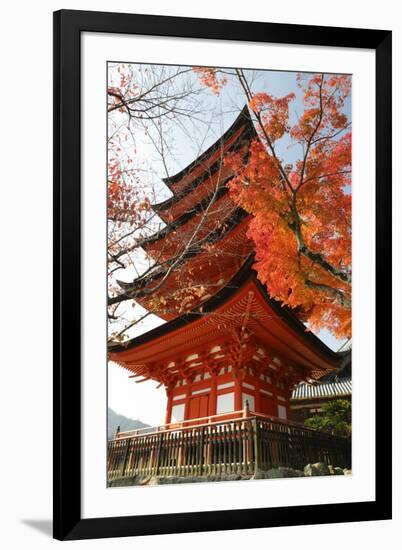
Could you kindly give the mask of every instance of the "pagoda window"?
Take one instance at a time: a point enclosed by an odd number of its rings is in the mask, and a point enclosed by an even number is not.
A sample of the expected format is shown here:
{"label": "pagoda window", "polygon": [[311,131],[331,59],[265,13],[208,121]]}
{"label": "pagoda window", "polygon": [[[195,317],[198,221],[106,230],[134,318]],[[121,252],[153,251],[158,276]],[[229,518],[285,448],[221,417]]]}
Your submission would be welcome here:
{"label": "pagoda window", "polygon": [[287,411],[286,407],[282,405],[278,405],[278,417],[281,419],[286,420],[287,418]]}
{"label": "pagoda window", "polygon": [[174,422],[182,422],[184,419],[184,415],[185,405],[184,403],[182,404],[178,404],[173,406],[172,408],[171,421]]}
{"label": "pagoda window", "polygon": [[217,398],[217,414],[221,414],[230,412],[234,412],[235,408],[235,394],[233,393],[224,393],[226,394],[218,395]]}

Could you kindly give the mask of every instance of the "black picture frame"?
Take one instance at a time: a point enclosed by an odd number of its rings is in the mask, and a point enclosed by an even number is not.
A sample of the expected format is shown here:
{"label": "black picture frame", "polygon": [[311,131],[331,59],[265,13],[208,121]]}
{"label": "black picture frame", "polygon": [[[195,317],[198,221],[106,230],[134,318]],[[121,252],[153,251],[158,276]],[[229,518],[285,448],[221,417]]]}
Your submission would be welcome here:
{"label": "black picture frame", "polygon": [[[54,532],[54,537],[61,540],[268,527],[391,519],[392,510],[391,447],[391,145],[391,31],[205,19],[63,10],[54,13]],[[376,457],[376,497],[374,501],[336,504],[296,506],[235,510],[88,519],[81,518],[81,208],[81,145],[80,141],[81,123],[81,54],[80,41],[82,32],[133,34],[306,45],[374,49],[376,57],[376,291]]]}

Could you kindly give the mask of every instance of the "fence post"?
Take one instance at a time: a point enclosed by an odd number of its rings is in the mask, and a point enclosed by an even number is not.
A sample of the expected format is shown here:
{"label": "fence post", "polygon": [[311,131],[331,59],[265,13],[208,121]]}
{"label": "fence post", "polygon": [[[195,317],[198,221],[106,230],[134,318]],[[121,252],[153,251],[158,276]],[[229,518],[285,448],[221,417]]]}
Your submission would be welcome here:
{"label": "fence post", "polygon": [[243,410],[243,418],[248,418],[250,415],[249,403],[247,399]]}
{"label": "fence post", "polygon": [[158,476],[159,472],[160,464],[160,457],[163,440],[164,433],[161,433],[159,443],[157,452],[156,461],[155,476]]}
{"label": "fence post", "polygon": [[254,445],[254,473],[256,473],[260,467],[260,437],[258,420],[255,416],[252,420],[253,435]]}
{"label": "fence post", "polygon": [[123,462],[122,473],[122,477],[124,477],[126,468],[129,451],[130,443],[131,439],[127,439],[125,453]]}
{"label": "fence post", "polygon": [[199,458],[198,471],[198,475],[202,475],[203,474],[204,460],[204,434],[205,426],[202,426],[199,444]]}

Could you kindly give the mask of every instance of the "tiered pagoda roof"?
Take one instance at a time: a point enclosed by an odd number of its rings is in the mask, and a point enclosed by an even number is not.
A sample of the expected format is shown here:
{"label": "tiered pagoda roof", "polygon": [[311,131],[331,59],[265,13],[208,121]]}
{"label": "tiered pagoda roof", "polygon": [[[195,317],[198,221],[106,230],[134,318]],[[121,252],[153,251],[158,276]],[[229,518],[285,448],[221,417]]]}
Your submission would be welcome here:
{"label": "tiered pagoda roof", "polygon": [[129,284],[120,283],[127,293],[135,292],[135,300],[169,322],[130,341],[112,348],[109,357],[143,380],[152,379],[170,387],[182,379],[217,372],[224,365],[233,367],[233,376],[242,376],[248,368],[263,378],[267,373],[273,379],[279,371],[282,382],[289,388],[308,377],[317,378],[336,369],[342,358],[306,329],[291,311],[269,298],[266,289],[258,280],[252,267],[254,260],[254,246],[246,235],[250,216],[231,200],[227,185],[233,175],[223,160],[230,151],[240,151],[247,160],[250,142],[256,138],[256,132],[246,106],[230,128],[204,153],[178,174],[164,180],[174,194],[171,198],[152,207],[167,225],[144,242],[144,248],[160,267]]}
{"label": "tiered pagoda roof", "polygon": [[174,176],[163,180],[173,193],[171,198],[152,207],[167,225],[141,243],[148,255],[154,260],[157,267],[131,283],[118,282],[126,293],[135,293],[135,300],[147,309],[156,310],[158,315],[168,321],[197,306],[222,289],[241,267],[253,250],[252,244],[246,236],[250,216],[231,200],[227,184],[233,176],[230,166],[224,163],[225,156],[232,152],[242,152],[246,161],[251,140],[257,136],[246,106],[228,130],[218,140],[193,162]]}

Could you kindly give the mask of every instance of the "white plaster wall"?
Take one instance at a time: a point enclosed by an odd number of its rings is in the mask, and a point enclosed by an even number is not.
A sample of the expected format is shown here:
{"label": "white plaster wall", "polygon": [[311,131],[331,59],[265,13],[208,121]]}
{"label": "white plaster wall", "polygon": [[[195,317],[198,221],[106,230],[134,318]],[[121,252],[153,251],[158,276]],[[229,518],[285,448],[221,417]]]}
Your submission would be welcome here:
{"label": "white plaster wall", "polygon": [[218,395],[217,398],[217,414],[225,413],[234,411],[235,398],[235,394],[233,393],[224,393],[226,394]]}

